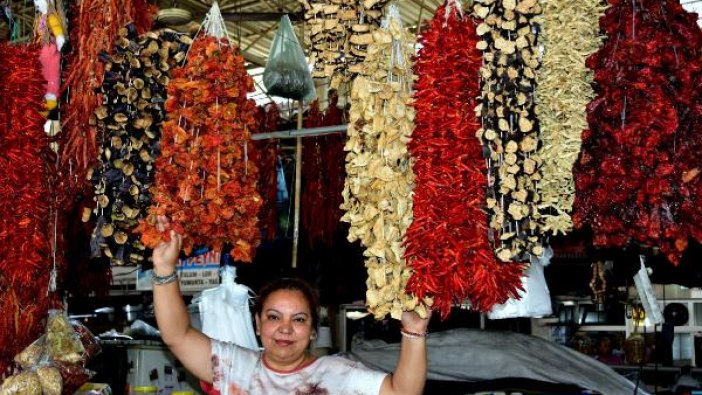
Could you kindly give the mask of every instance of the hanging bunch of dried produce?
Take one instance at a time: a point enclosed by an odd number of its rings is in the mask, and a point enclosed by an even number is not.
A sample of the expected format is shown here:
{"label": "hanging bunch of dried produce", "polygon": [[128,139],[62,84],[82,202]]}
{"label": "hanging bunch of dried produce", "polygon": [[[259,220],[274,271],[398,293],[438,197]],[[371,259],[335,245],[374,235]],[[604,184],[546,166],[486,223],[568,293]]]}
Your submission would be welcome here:
{"label": "hanging bunch of dried produce", "polygon": [[398,320],[402,312],[415,310],[423,318],[431,301],[428,297],[422,300],[405,292],[407,282],[412,273],[404,258],[405,251],[404,240],[406,231],[412,220],[412,205],[411,194],[414,182],[407,145],[413,129],[414,111],[411,105],[413,37],[402,26],[398,9],[392,4],[382,28],[373,32],[373,41],[369,46],[362,72],[354,82],[352,90],[348,140],[344,149],[348,152],[346,166],[347,176],[343,193],[344,201],[342,207],[346,212],[341,220],[350,223],[348,241],[359,240],[365,248],[366,266],[368,273],[366,303],[370,312],[379,319],[389,314]]}
{"label": "hanging bunch of dried produce", "polygon": [[99,60],[100,53],[111,53],[119,29],[133,21],[139,35],[150,29],[155,8],[149,5],[147,0],[85,0],[73,5],[70,26],[70,40],[72,44],[72,51],[68,54],[67,65],[63,80],[63,87],[68,99],[66,105],[62,107],[62,131],[58,138],[60,157],[61,198],[66,199],[67,204],[72,201],[76,193],[81,190],[87,181],[85,177],[89,168],[95,164],[98,156],[96,123],[93,116],[95,109],[104,102],[97,93],[100,89],[105,71],[105,63]]}
{"label": "hanging bunch of dried produce", "polygon": [[575,167],[576,195],[573,218],[575,227],[589,225],[594,233],[593,245],[603,247],[621,247],[633,242],[659,247],[671,263],[678,263],[690,237],[702,241],[702,206],[698,200],[702,193],[702,178],[698,177],[702,164],[699,153],[702,148],[702,135],[699,131],[702,115],[699,104],[702,99],[702,65],[699,60],[702,53],[702,32],[697,25],[697,16],[685,11],[677,0],[644,0],[633,3],[620,0],[609,0],[610,7],[600,21],[600,28],[608,35],[604,44],[586,63],[595,73],[596,98],[588,105],[587,114],[589,129],[583,133],[583,148]]}
{"label": "hanging bunch of dried produce", "polygon": [[[325,197],[329,191],[324,190],[322,174],[323,170],[321,141],[323,136],[307,137],[303,141],[302,181],[301,204],[301,226],[305,231],[308,246],[311,250],[317,243],[325,239],[324,230],[322,223],[325,213],[326,206],[323,204]],[[307,112],[304,123],[304,128],[315,128],[323,126],[323,115],[318,101],[314,101]]]}
{"label": "hanging bunch of dried produce", "polygon": [[575,187],[572,170],[581,148],[581,132],[587,129],[586,106],[595,96],[592,88],[593,74],[585,65],[586,58],[596,51],[601,44],[598,21],[606,8],[601,0],[564,0],[543,2],[543,29],[540,41],[545,48],[541,67],[537,75],[537,88],[536,95],[539,105],[540,147],[538,153],[543,162],[538,190],[540,197],[539,209],[544,231],[554,234],[566,234],[572,230],[571,214],[575,197]]}
{"label": "hanging bunch of dried produce", "polygon": [[[305,155],[303,159],[303,201],[302,222],[310,249],[319,244],[324,246],[331,247],[334,241],[334,236],[339,225],[339,221],[343,214],[339,206],[343,203],[342,193],[344,188],[345,168],[344,150],[345,136],[335,133],[305,139],[303,151]],[[317,104],[313,103],[307,116],[305,126],[311,128],[316,127],[337,126],[341,124],[343,111],[338,108],[338,96],[334,93],[329,100],[329,104],[323,115],[320,111]]]}
{"label": "hanging bunch of dried produce", "polygon": [[255,128],[256,104],[246,96],[254,90],[253,81],[247,74],[243,59],[234,45],[224,38],[202,36],[196,39],[189,52],[186,65],[182,68],[173,70],[166,105],[168,119],[162,126],[161,155],[156,161],[156,179],[153,202],[147,218],[141,221],[138,230],[145,245],[152,248],[169,235],[170,228],[163,234],[156,229],[156,217],[161,214],[170,218],[171,228],[184,235],[183,248],[188,255],[194,246],[202,244],[221,251],[225,244],[232,246],[231,255],[235,261],[251,262],[261,237],[258,227],[258,212],[263,202],[256,188],[258,168],[247,156],[250,143],[250,130]]}
{"label": "hanging bunch of dried produce", "polygon": [[[326,207],[322,223],[327,237],[325,240],[327,245],[331,245],[334,239],[334,235],[339,227],[339,221],[343,215],[343,211],[341,207],[343,200],[344,181],[346,177],[345,166],[345,156],[344,147],[346,140],[346,135],[336,133],[324,136],[322,143],[321,161],[324,165],[323,182],[324,188],[327,192],[324,202]],[[330,97],[328,106],[324,116],[324,126],[334,126],[341,125],[347,117],[347,113],[338,107],[338,95],[334,93]]]}
{"label": "hanging bunch of dried produce", "polygon": [[[278,225],[277,196],[278,188],[278,173],[277,169],[279,148],[279,139],[265,139],[253,141],[250,156],[251,160],[255,163],[259,170],[258,191],[263,200],[263,203],[259,213],[259,219],[264,240],[273,240],[277,237]],[[277,131],[280,118],[279,113],[279,109],[274,102],[258,108],[258,126],[257,133],[268,133]]]}
{"label": "hanging bunch of dried produce", "polygon": [[[95,205],[92,211],[97,219],[91,242],[93,256],[106,256],[114,265],[139,264],[151,254],[132,231],[144,216],[152,201],[150,189],[153,183],[153,168],[155,159],[159,154],[159,142],[161,135],[161,124],[165,117],[166,86],[170,78],[170,69],[182,62],[192,40],[171,30],[151,32],[137,38],[135,26],[131,23],[119,31],[113,54],[101,53],[101,60],[106,62],[106,72],[100,92],[105,102],[96,109],[95,116],[99,138],[99,163],[89,175],[95,188]],[[85,208],[84,222],[90,218],[90,208]]]}
{"label": "hanging bunch of dried produce", "polygon": [[487,220],[484,212],[486,173],[481,144],[474,137],[480,126],[472,112],[466,110],[475,106],[480,90],[478,75],[482,62],[481,52],[475,47],[478,41],[474,19],[463,15],[458,0],[448,0],[437,11],[420,41],[421,46],[414,70],[418,76],[414,106],[416,111],[415,128],[409,145],[416,185],[413,197],[414,220],[407,231],[407,262],[414,272],[407,285],[407,291],[420,297],[431,296],[434,302],[433,308],[446,319],[454,303],[460,304],[468,300],[474,309],[488,312],[494,304],[504,303],[520,286],[521,265],[497,262],[487,237]]}
{"label": "hanging bunch of dried produce", "polygon": [[305,24],[305,44],[310,50],[310,62],[314,65],[313,78],[331,78],[331,88],[336,89],[343,82],[348,82],[362,70],[362,64],[367,54],[368,46],[372,41],[372,31],[378,27],[382,18],[382,11],[388,0],[298,0],[304,7]]}
{"label": "hanging bunch of dried produce", "polygon": [[539,200],[537,185],[541,177],[540,172],[541,160],[537,154],[539,126],[536,118],[534,94],[536,86],[536,70],[539,66],[537,43],[537,34],[539,27],[536,16],[542,12],[538,0],[475,0],[474,13],[481,21],[476,30],[481,39],[476,46],[483,52],[484,65],[481,69],[481,99],[475,111],[482,124],[477,135],[485,147],[488,170],[488,185],[487,202],[490,229],[489,236],[498,259],[504,262],[528,260],[529,255],[540,256],[543,252],[543,238],[538,209]]}
{"label": "hanging bunch of dried produce", "polygon": [[[41,50],[39,46],[7,45],[0,43],[2,58],[0,65],[0,96],[3,102],[0,108],[0,168],[4,170],[0,174],[0,376],[5,373],[13,356],[32,341],[42,328],[41,321],[46,315],[50,301],[49,291],[52,279],[52,260],[57,259],[54,247],[58,241],[55,235],[55,208],[51,199],[55,157],[49,149],[49,140],[43,130],[45,120],[42,114],[46,82],[42,77],[39,56]],[[62,269],[63,261],[56,260],[57,271]]]}

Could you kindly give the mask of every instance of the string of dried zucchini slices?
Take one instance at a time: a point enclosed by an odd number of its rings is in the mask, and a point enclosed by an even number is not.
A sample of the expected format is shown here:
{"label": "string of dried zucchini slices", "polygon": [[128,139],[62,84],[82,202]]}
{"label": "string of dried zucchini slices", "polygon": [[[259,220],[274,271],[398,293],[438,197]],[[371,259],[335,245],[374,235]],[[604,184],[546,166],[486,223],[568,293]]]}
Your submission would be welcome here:
{"label": "string of dried zucchini slices", "polygon": [[382,29],[375,30],[361,73],[352,84],[349,136],[344,150],[348,152],[346,166],[347,175],[343,194],[344,200],[342,207],[346,212],[341,220],[351,224],[348,237],[349,241],[359,240],[366,249],[364,253],[368,272],[366,303],[370,312],[379,320],[389,314],[398,320],[403,311],[416,311],[421,316],[427,316],[426,304],[432,303],[427,299],[422,303],[415,297],[406,294],[405,289],[411,272],[404,258],[405,248],[403,244],[406,231],[412,220],[412,204],[411,193],[414,182],[407,145],[414,127],[414,110],[411,106],[411,90],[413,82],[412,59],[414,39],[402,26],[397,8],[392,5]]}

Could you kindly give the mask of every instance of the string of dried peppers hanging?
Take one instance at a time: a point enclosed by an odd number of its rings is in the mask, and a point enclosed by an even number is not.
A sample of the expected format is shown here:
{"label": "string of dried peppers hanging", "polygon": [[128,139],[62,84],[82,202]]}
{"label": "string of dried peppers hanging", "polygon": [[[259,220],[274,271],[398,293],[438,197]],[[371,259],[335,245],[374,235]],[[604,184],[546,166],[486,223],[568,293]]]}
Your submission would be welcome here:
{"label": "string of dried peppers hanging", "polygon": [[581,148],[581,133],[587,129],[586,106],[595,96],[592,88],[593,74],[585,65],[586,58],[596,51],[602,43],[598,22],[606,8],[601,0],[565,0],[543,2],[543,29],[540,40],[545,48],[541,67],[537,75],[536,99],[539,104],[540,147],[538,153],[543,162],[538,190],[540,197],[539,209],[544,231],[554,234],[566,234],[572,230],[571,214],[575,197],[575,187],[572,170]]}
{"label": "string of dried peppers hanging", "polygon": [[344,150],[348,152],[346,159],[347,176],[343,193],[344,201],[342,207],[346,212],[341,220],[350,223],[348,241],[359,240],[364,247],[365,264],[369,275],[367,282],[366,305],[378,320],[388,314],[399,320],[402,312],[415,310],[421,316],[427,316],[426,306],[432,304],[429,298],[421,300],[404,292],[411,272],[405,261],[404,235],[412,220],[412,205],[411,194],[414,182],[407,145],[412,133],[415,112],[411,105],[413,37],[403,28],[396,6],[391,5],[382,28],[373,32],[373,41],[369,46],[362,72],[353,83],[348,138]]}
{"label": "string of dried peppers hanging", "polygon": [[[135,26],[131,23],[119,31],[113,54],[101,53],[101,60],[106,62],[106,72],[100,92],[105,102],[95,110],[95,121],[99,135],[99,165],[88,174],[95,189],[95,205],[91,210],[97,218],[91,242],[93,256],[106,256],[114,265],[139,264],[151,254],[132,231],[144,217],[152,201],[153,168],[155,159],[159,154],[159,142],[161,135],[161,124],[165,117],[166,86],[170,78],[170,69],[183,60],[192,40],[171,30],[151,32],[137,38]],[[91,208],[86,207],[83,220],[87,221],[90,217]]]}
{"label": "string of dried peppers hanging", "polygon": [[[325,214],[326,207],[323,203],[325,196],[332,192],[324,190],[322,173],[324,165],[321,161],[322,148],[321,143],[322,137],[316,136],[303,139],[303,146],[302,175],[303,173],[301,200],[301,225],[309,248],[313,249],[317,243],[325,240],[324,228],[321,221]],[[307,128],[316,128],[324,125],[324,115],[320,108],[319,101],[313,101],[308,109],[303,126]]]}
{"label": "string of dried peppers hanging", "polygon": [[583,133],[583,149],[575,167],[576,198],[573,222],[576,227],[589,225],[594,232],[593,245],[603,247],[621,247],[633,242],[659,247],[670,262],[677,264],[687,245],[689,236],[702,241],[702,214],[697,196],[702,196],[702,179],[698,176],[702,166],[699,154],[702,144],[702,135],[698,130],[702,117],[701,99],[702,65],[699,61],[702,51],[702,32],[697,25],[696,14],[687,13],[677,0],[642,0],[634,2],[609,0],[610,7],[600,21],[600,27],[608,35],[604,45],[587,60],[587,66],[594,70],[597,96],[587,107],[588,130]]}
{"label": "string of dried peppers hanging", "polygon": [[503,262],[528,260],[529,255],[541,255],[543,251],[538,204],[537,185],[541,177],[539,168],[542,162],[537,153],[539,141],[534,97],[536,70],[539,66],[537,43],[537,34],[539,27],[536,17],[542,12],[537,0],[476,0],[473,13],[484,22],[478,24],[477,33],[481,38],[476,47],[483,52],[484,65],[481,69],[481,100],[474,110],[483,124],[477,135],[485,147],[488,167],[488,184],[487,205],[489,213],[490,239],[498,259]]}
{"label": "string of dried peppers hanging", "polygon": [[371,33],[378,27],[382,18],[382,10],[388,0],[299,0],[303,7],[306,25],[305,34],[305,44],[310,50],[310,62],[315,66],[312,74],[314,78],[331,78],[331,89],[337,89],[342,82],[348,82],[361,71],[363,61],[367,53],[367,47],[372,41]]}
{"label": "string of dried peppers hanging", "polygon": [[[262,231],[263,240],[273,240],[277,237],[278,225],[277,196],[278,188],[278,173],[277,168],[280,139],[253,140],[250,158],[259,169],[259,179],[257,185],[258,191],[263,200],[259,215],[259,220]],[[258,126],[257,133],[267,133],[277,131],[280,116],[278,107],[274,102],[258,108]]]}
{"label": "string of dried peppers hanging", "polygon": [[194,246],[202,244],[221,251],[225,244],[230,244],[232,258],[237,261],[251,262],[261,237],[258,227],[258,214],[262,200],[256,188],[258,169],[248,158],[249,133],[255,126],[256,104],[246,96],[253,91],[253,80],[247,74],[243,59],[235,46],[226,39],[202,36],[196,39],[191,48],[185,66],[172,72],[166,105],[168,119],[162,126],[161,155],[156,161],[156,179],[153,204],[146,220],[141,221],[138,230],[145,245],[152,248],[161,240],[169,237],[169,230],[162,234],[155,227],[157,215],[164,215],[170,218],[171,228],[184,235],[183,248],[188,255]]}
{"label": "string of dried peppers hanging", "polygon": [[413,196],[414,219],[407,231],[407,262],[414,272],[407,286],[407,291],[420,297],[433,296],[433,309],[446,319],[454,303],[461,304],[468,299],[475,310],[488,311],[495,303],[504,303],[520,285],[521,265],[498,263],[487,238],[487,221],[484,211],[486,171],[480,143],[474,137],[480,126],[470,109],[474,107],[480,92],[478,76],[482,61],[481,53],[476,47],[478,40],[473,19],[463,15],[457,0],[448,0],[437,11],[420,40],[421,46],[414,69],[418,76],[414,105],[416,112],[415,126],[409,146],[416,178],[416,185]]}
{"label": "string of dried peppers hanging", "polygon": [[97,93],[102,84],[106,64],[98,59],[101,53],[111,53],[113,46],[113,42],[120,28],[133,21],[139,34],[144,33],[150,29],[155,8],[149,5],[147,0],[86,0],[73,3],[70,36],[72,50],[68,55],[62,90],[67,92],[69,101],[63,106],[62,131],[59,137],[61,188],[62,198],[72,201],[76,193],[81,190],[87,181],[85,176],[89,168],[94,165],[98,158],[96,125],[92,116],[95,110],[104,101]]}
{"label": "string of dried peppers hanging", "polygon": [[52,238],[54,222],[52,212],[52,178],[55,172],[52,168],[55,158],[49,148],[49,139],[43,131],[44,118],[42,114],[45,105],[44,98],[46,81],[42,77],[39,56],[41,50],[39,46],[11,45],[0,43],[0,52],[3,58],[0,64],[0,97],[2,101],[0,108],[0,166],[3,170],[0,174],[0,229],[0,376],[5,373],[13,356],[37,337],[42,328],[41,321],[46,316],[50,302],[49,290],[52,267],[52,245],[57,241]]}

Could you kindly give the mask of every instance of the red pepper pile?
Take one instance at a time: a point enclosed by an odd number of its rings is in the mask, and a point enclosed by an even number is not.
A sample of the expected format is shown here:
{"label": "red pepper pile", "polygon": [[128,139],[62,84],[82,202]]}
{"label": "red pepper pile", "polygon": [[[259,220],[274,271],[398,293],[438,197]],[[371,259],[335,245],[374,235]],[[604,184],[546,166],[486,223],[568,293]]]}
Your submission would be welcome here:
{"label": "red pepper pile", "polygon": [[251,262],[261,237],[258,227],[258,214],[262,200],[256,189],[258,170],[254,162],[249,160],[250,130],[255,128],[255,103],[246,96],[253,91],[253,81],[247,74],[243,59],[236,48],[226,41],[210,37],[201,37],[192,44],[186,66],[172,71],[172,79],[168,86],[168,99],[165,106],[169,118],[162,126],[161,155],[156,162],[156,178],[153,205],[149,210],[148,218],[140,223],[138,231],[142,234],[142,242],[151,249],[170,233],[159,233],[155,226],[156,215],[165,215],[170,219],[172,228],[184,235],[183,249],[188,255],[194,246],[201,244],[220,251],[228,243],[232,248],[230,253],[235,261]]}
{"label": "red pepper pile", "polygon": [[642,0],[638,1],[610,0],[610,6],[599,25],[608,37],[602,48],[588,59],[587,66],[594,70],[597,97],[587,106],[589,129],[583,133],[583,149],[574,169],[577,192],[573,220],[577,227],[590,226],[594,232],[594,245],[604,247],[625,246],[631,242],[659,247],[671,263],[678,263],[690,236],[702,241],[702,213],[696,196],[702,196],[702,180],[697,175],[701,166],[702,133],[698,131],[702,118],[702,73],[702,32],[697,25],[697,16],[686,12],[676,0]]}
{"label": "red pepper pile", "polygon": [[415,127],[409,147],[414,163],[413,168],[416,178],[414,193],[414,220],[407,232],[407,248],[405,256],[414,272],[407,286],[407,292],[421,297],[434,296],[433,308],[444,318],[448,316],[453,303],[462,303],[468,298],[475,310],[489,311],[494,304],[502,303],[515,294],[521,283],[522,265],[498,262],[489,243],[485,207],[486,169],[480,142],[475,137],[480,125],[472,111],[480,92],[478,73],[483,59],[477,47],[476,23],[470,18],[461,18],[454,10],[447,15],[445,5],[439,8],[421,40],[422,45],[415,68],[417,79],[414,106],[416,110]]}
{"label": "red pepper pile", "polygon": [[[277,168],[279,139],[266,139],[253,141],[252,146],[251,159],[259,169],[258,192],[264,200],[259,213],[259,220],[263,239],[268,240],[272,240],[276,238],[278,225],[278,216],[276,203],[277,199]],[[279,109],[275,103],[269,103],[269,105],[258,107],[258,133],[267,133],[277,131],[279,119]]]}
{"label": "red pepper pile", "polygon": [[[8,45],[0,43],[2,58],[0,65],[0,167],[0,262],[0,377],[4,373],[14,355],[34,340],[43,328],[41,321],[46,315],[50,302],[50,297],[47,292],[52,268],[52,236],[55,217],[52,213],[52,165],[56,159],[49,147],[48,137],[43,131],[44,118],[40,112],[44,110],[45,81],[42,77],[38,46]],[[59,259],[57,265],[63,266]]]}

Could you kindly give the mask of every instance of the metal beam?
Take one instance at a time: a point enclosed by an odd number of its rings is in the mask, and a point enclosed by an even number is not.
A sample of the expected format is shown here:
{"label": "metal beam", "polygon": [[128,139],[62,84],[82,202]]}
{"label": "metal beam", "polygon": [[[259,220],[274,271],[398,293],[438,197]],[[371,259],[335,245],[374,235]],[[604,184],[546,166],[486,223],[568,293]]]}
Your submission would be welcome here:
{"label": "metal beam", "polygon": [[291,21],[302,21],[305,16],[301,13],[268,12],[227,12],[222,14],[223,18],[228,21],[233,21],[237,22],[246,21],[254,21],[258,22],[269,21],[279,21],[282,16],[288,15]]}
{"label": "metal beam", "polygon": [[297,129],[266,133],[254,133],[250,136],[252,140],[261,140],[275,138],[288,138],[307,137],[311,137],[337,133],[346,132],[348,128],[348,124],[343,124],[341,125],[327,126],[321,127]]}

